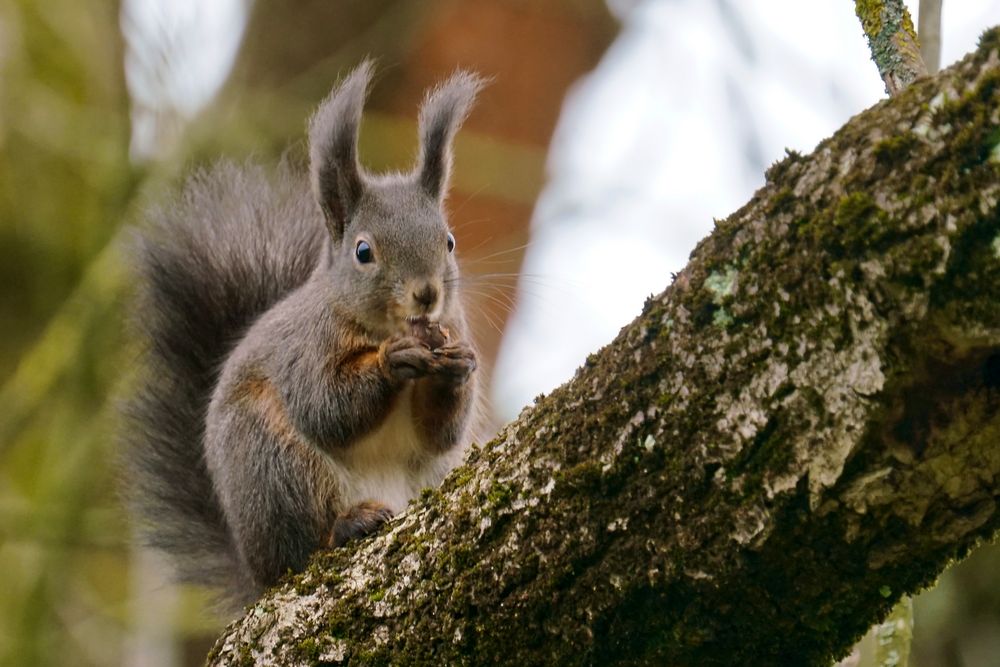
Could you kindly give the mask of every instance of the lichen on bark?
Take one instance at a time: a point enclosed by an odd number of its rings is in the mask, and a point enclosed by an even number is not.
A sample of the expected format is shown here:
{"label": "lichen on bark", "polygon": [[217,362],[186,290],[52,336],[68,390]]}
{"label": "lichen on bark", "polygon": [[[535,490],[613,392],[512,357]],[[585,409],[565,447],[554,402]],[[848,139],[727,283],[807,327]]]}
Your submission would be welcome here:
{"label": "lichen on bark", "polygon": [[792,154],[769,170],[767,184],[697,247],[688,266],[604,349],[590,356],[570,382],[527,409],[492,442],[474,449],[465,464],[371,539],[317,555],[308,570],[266,596],[230,627],[212,654],[213,664],[520,664],[825,665],[841,654],[903,596],[931,583],[943,567],[1000,528],[1000,299],[1000,208],[1000,167],[991,158],[1000,140],[1000,33],[992,31],[966,60],[860,115],[807,157]]}
{"label": "lichen on bark", "polygon": [[927,74],[927,68],[923,61],[917,36],[912,20],[903,0],[855,0],[855,10],[868,40],[872,58],[877,67],[889,94],[895,95],[917,78]]}

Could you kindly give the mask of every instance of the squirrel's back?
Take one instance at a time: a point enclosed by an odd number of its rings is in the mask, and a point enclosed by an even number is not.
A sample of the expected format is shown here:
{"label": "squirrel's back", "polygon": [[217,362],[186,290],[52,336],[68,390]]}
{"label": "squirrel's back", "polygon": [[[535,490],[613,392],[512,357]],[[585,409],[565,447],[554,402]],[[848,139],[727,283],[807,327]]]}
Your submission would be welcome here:
{"label": "squirrel's back", "polygon": [[149,224],[137,232],[132,247],[137,296],[133,324],[142,342],[142,373],[132,397],[126,402],[125,457],[128,499],[139,519],[145,543],[171,554],[181,580],[233,590],[241,587],[237,552],[204,461],[205,414],[219,371],[229,351],[255,319],[308,278],[316,263],[325,232],[305,178],[286,165],[271,173],[257,166],[224,162],[190,176],[178,197],[149,213]]}

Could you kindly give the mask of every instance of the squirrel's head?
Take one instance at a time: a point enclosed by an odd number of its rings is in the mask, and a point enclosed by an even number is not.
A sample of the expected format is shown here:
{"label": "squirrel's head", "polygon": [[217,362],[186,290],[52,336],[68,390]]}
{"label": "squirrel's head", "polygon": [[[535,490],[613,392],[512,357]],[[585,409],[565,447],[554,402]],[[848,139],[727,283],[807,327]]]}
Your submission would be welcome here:
{"label": "squirrel's head", "polygon": [[458,305],[457,285],[458,269],[454,254],[455,240],[447,224],[444,208],[452,160],[451,142],[484,81],[474,74],[459,72],[427,94],[419,114],[419,154],[415,168],[409,174],[369,175],[358,163],[357,140],[363,105],[372,73],[372,63],[366,60],[339,84],[317,110],[309,124],[310,175],[313,193],[323,214],[331,240],[325,276],[336,284],[336,300],[368,330],[386,335],[407,331],[410,319],[425,318],[435,322],[455,316]]}

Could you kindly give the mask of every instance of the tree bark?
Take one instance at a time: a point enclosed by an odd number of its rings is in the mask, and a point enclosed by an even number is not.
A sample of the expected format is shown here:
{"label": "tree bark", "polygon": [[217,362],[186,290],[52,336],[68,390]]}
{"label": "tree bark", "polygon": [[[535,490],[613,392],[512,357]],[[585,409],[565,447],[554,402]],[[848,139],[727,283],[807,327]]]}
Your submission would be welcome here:
{"label": "tree bark", "polygon": [[919,80],[899,95],[857,116],[807,158],[793,153],[768,171],[765,187],[696,247],[689,264],[608,347],[590,356],[573,380],[527,409],[492,442],[471,452],[467,463],[371,539],[316,556],[308,570],[267,595],[226,631],[211,655],[211,664],[514,664],[825,665],[841,655],[902,596],[932,583],[945,566],[1000,529],[1000,299],[1000,29],[983,36],[979,50],[937,77]]}

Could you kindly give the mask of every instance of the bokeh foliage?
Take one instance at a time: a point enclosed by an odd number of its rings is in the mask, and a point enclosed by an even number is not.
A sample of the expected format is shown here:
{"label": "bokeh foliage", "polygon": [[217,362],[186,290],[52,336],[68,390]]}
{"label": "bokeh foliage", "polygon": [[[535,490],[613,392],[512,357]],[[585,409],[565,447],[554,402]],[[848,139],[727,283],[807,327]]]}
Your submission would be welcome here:
{"label": "bokeh foliage", "polygon": [[121,348],[119,264],[110,245],[141,176],[128,160],[129,130],[128,99],[121,68],[122,52],[117,3],[37,2],[4,0],[0,4],[0,318],[3,334],[0,349],[0,583],[0,660],[5,664],[54,664],[70,655],[83,664],[116,660],[116,651],[103,640],[119,634],[125,619],[115,613],[125,595],[124,533],[108,460],[113,456],[108,390],[116,380]]}

